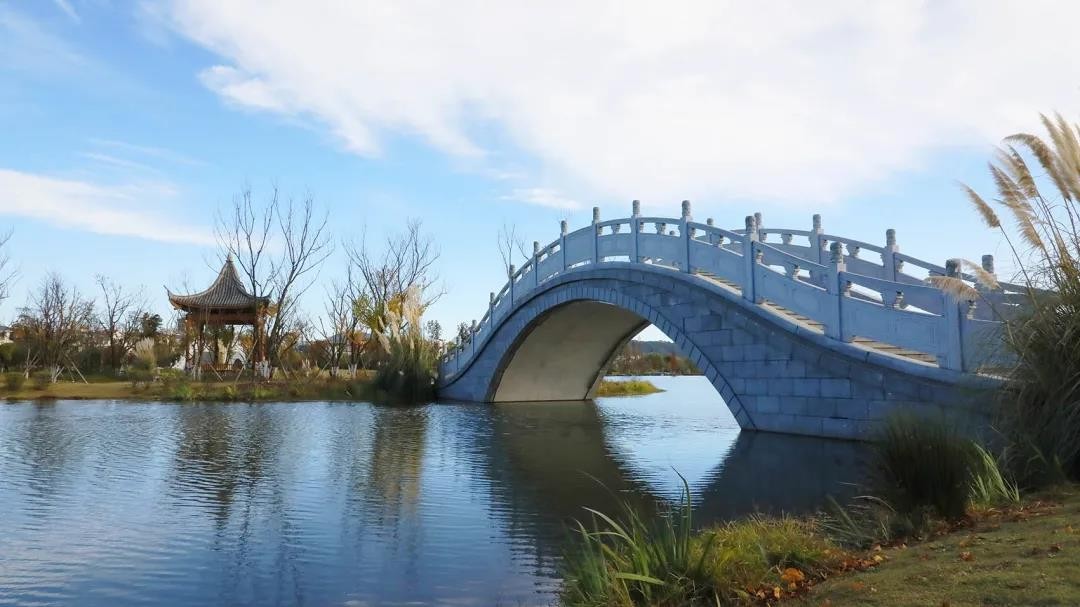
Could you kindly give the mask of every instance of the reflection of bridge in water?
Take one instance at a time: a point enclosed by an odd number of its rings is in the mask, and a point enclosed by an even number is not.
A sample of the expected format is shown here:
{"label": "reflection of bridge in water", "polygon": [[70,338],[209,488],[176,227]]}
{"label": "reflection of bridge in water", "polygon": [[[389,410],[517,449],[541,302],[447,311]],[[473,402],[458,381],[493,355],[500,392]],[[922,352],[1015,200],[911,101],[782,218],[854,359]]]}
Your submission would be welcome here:
{"label": "reflection of bridge in water", "polygon": [[[642,217],[636,202],[632,217],[601,222],[596,208],[591,226],[567,233],[544,248],[535,243],[533,257],[520,269],[511,268],[509,283],[497,294],[492,293],[487,311],[466,341],[452,349],[441,365],[439,390],[443,397],[480,402],[578,400],[590,397],[615,352],[641,328],[651,323],[667,334],[709,378],[743,428],[842,438],[861,438],[888,412],[898,407],[933,414],[945,411],[985,418],[985,411],[961,397],[966,388],[994,382],[979,372],[996,362],[988,358],[986,344],[999,333],[1001,315],[1011,313],[1022,298],[1020,287],[1002,282],[997,290],[982,289],[977,298],[958,302],[924,277],[942,275],[974,285],[974,276],[961,272],[959,259],[939,266],[900,253],[892,230],[882,246],[824,233],[817,215],[811,230],[765,229],[759,216],[746,218],[744,230],[727,230],[691,219],[689,202],[684,202],[681,218]],[[880,262],[860,256],[865,250],[880,255]],[[993,272],[993,257],[984,256],[984,269]]]}
{"label": "reflection of bridge in water", "polygon": [[[488,433],[486,458],[497,517],[507,523],[510,533],[538,537],[537,548],[563,545],[566,521],[586,518],[585,506],[609,513],[619,512],[622,502],[630,501],[648,510],[660,503],[679,500],[671,486],[657,486],[643,470],[635,469],[632,455],[614,446],[613,427],[605,422],[595,403],[510,403],[494,405],[485,417],[491,427],[473,431]],[[788,435],[734,431],[726,436],[731,446],[706,476],[691,480],[697,523],[719,521],[754,512],[810,512],[820,507],[828,494],[841,499],[852,492],[850,483],[858,479],[860,458],[865,448],[861,443]]]}

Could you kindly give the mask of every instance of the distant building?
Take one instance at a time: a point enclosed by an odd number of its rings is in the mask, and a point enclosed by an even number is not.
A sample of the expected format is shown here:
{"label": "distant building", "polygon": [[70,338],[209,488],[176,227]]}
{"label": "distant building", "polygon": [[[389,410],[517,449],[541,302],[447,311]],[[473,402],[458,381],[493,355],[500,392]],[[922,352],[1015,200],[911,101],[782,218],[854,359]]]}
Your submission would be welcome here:
{"label": "distant building", "polygon": [[0,325],[0,344],[13,343],[13,331],[12,327],[4,325]]}

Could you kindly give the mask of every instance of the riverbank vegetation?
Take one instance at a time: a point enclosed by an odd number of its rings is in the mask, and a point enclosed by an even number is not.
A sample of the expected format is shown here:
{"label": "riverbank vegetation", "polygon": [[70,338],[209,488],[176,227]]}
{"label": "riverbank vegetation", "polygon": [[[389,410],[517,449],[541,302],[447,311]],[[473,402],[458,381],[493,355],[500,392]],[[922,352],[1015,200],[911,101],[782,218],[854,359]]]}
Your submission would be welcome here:
{"label": "riverbank vegetation", "polygon": [[632,340],[626,344],[613,360],[608,371],[608,375],[702,375],[690,359],[678,353],[675,346],[672,342],[653,341],[640,341]]}
{"label": "riverbank vegetation", "polygon": [[[43,397],[135,397],[168,398],[174,388],[178,399],[242,396],[256,400],[267,394],[285,396],[357,393],[359,384],[372,383],[365,393],[399,403],[431,400],[440,356],[458,344],[445,340],[438,322],[423,320],[424,313],[442,294],[434,268],[440,256],[432,236],[425,233],[420,222],[411,220],[403,231],[382,238],[343,242],[345,264],[339,278],[329,280],[323,299],[323,314],[312,314],[310,289],[335,248],[328,218],[311,197],[295,201],[279,195],[275,187],[262,202],[247,188],[219,211],[215,227],[219,258],[235,269],[233,277],[255,302],[266,302],[254,321],[239,314],[234,325],[186,321],[183,310],[163,318],[141,290],[132,290],[107,277],[98,275],[89,294],[58,273],[50,273],[30,292],[11,327],[0,327],[0,369],[5,375],[0,394],[8,398]],[[0,238],[0,301],[7,297],[14,275],[7,254],[8,235]],[[187,284],[179,292],[192,292]]]}
{"label": "riverbank vegetation", "polygon": [[[904,595],[904,585],[920,578],[942,580],[976,570],[981,577],[998,580],[989,587],[1014,598],[1002,604],[1026,603],[1039,583],[1037,557],[1060,559],[1053,564],[1061,573],[1080,565],[1080,530],[1074,530],[1067,515],[1080,509],[1080,498],[1074,485],[1024,497],[987,450],[943,421],[902,416],[891,419],[874,442],[871,470],[863,488],[866,494],[844,505],[833,502],[817,514],[801,518],[756,516],[698,530],[693,527],[690,489],[685,488],[680,505],[653,518],[628,505],[615,516],[586,509],[588,524],[579,521],[565,562],[563,604],[573,606],[698,605],[768,604],[795,598],[817,606],[819,599],[847,605],[880,584],[889,585],[893,605],[932,604],[974,596],[981,591],[974,585],[958,593],[950,586],[922,587],[918,597],[940,597],[928,603]],[[1055,589],[1048,594],[1080,601],[1080,585]],[[1013,537],[1027,535],[1025,555],[1010,547]],[[1009,524],[1019,525],[996,538],[987,538]],[[898,572],[889,573],[894,559],[902,563]],[[941,562],[951,559],[958,561],[942,569]],[[1017,581],[1022,572],[1034,579]],[[1008,572],[995,578],[997,568]],[[1029,566],[1016,561],[1027,557]]]}
{"label": "riverbank vegetation", "polygon": [[613,380],[603,379],[597,389],[596,396],[601,397],[646,395],[662,392],[664,391],[649,381],[641,379]]}

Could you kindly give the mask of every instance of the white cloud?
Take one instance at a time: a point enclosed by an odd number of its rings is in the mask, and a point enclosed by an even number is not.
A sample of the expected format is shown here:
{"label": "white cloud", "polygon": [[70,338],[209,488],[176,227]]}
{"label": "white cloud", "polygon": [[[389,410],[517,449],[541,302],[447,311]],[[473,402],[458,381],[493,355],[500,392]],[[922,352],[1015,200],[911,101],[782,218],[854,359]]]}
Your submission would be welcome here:
{"label": "white cloud", "polygon": [[568,197],[556,190],[549,188],[535,187],[531,188],[516,188],[508,195],[501,197],[505,200],[512,200],[555,209],[574,210],[582,208],[581,204],[577,201]]}
{"label": "white cloud", "polygon": [[214,240],[210,229],[187,225],[148,210],[176,196],[176,191],[171,185],[160,183],[142,183],[119,185],[105,185],[4,169],[0,169],[0,214],[34,219],[55,226],[109,235],[126,236],[166,242],[202,245],[212,245]]}
{"label": "white cloud", "polygon": [[854,1],[743,3],[714,1],[601,3],[564,0],[543,3],[455,2],[264,2],[257,0],[173,0],[167,16],[174,29],[220,56],[222,63],[201,73],[202,82],[233,103],[320,121],[356,154],[375,155],[387,134],[416,134],[450,155],[485,158],[475,132],[492,126],[535,160],[545,182],[592,196],[674,200],[690,197],[750,198],[799,204],[841,198],[924,161],[928,153],[942,146],[984,145],[1021,128],[1034,128],[1037,111],[1072,111],[1080,104],[1075,57],[1080,56],[1080,38],[1074,34],[1080,3],[1061,1],[858,2]]}

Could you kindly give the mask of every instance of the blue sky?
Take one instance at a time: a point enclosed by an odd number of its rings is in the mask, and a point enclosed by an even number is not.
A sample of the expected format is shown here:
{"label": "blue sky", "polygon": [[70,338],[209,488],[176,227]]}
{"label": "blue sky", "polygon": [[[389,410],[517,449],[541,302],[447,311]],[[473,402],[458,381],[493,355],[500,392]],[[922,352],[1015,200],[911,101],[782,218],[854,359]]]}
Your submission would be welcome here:
{"label": "blue sky", "polygon": [[[827,2],[805,11],[798,2],[757,6],[711,2],[517,5],[340,2],[0,0],[0,226],[14,229],[9,253],[21,272],[11,298],[0,307],[0,322],[10,319],[46,271],[57,270],[89,293],[98,272],[133,288],[143,286],[153,307],[167,312],[163,285],[202,287],[214,277],[213,213],[246,184],[263,193],[273,184],[298,197],[308,192],[329,212],[336,241],[396,229],[415,216],[439,239],[446,295],[430,313],[448,326],[479,316],[503,278],[495,240],[502,223],[515,224],[528,241],[554,239],[560,218],[583,226],[597,204],[605,218],[629,214],[630,198],[642,198],[648,213],[676,215],[680,199],[693,199],[695,216],[738,227],[747,213],[763,211],[766,225],[806,228],[814,211],[824,214],[826,230],[876,242],[895,227],[902,251],[931,260],[1006,252],[967,206],[955,183],[962,180],[989,194],[985,165],[999,139],[1018,130],[1038,130],[1037,113],[1059,111],[1074,120],[1080,97],[1080,43],[1069,29],[1079,9],[1068,2],[999,3],[985,2],[890,3],[869,9],[864,3]],[[320,282],[343,274],[343,257],[337,254],[323,267]],[[308,295],[307,309],[320,310],[318,284]]]}

